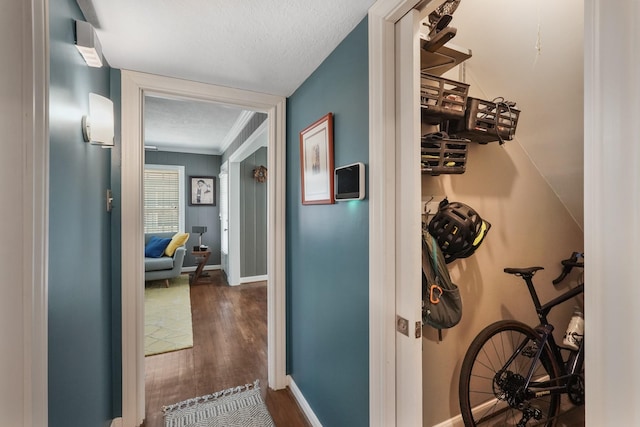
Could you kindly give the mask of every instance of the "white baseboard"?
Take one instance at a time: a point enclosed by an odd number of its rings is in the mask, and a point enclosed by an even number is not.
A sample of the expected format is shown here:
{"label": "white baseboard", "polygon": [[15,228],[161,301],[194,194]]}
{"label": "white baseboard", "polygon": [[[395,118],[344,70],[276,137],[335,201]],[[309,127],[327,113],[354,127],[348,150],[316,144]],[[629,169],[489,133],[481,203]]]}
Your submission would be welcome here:
{"label": "white baseboard", "polygon": [[322,427],[322,425],[317,417],[304,397],[302,393],[295,383],[295,382],[289,374],[287,377],[289,385],[291,391],[298,404],[310,423],[312,427]]}
{"label": "white baseboard", "polygon": [[123,427],[123,422],[122,418],[118,417],[118,418],[113,419],[110,425],[110,427]]}
{"label": "white baseboard", "polygon": [[[221,269],[221,265],[205,265],[204,269],[202,270],[206,271],[215,270],[219,270]],[[197,267],[195,266],[192,266],[188,267],[183,267],[181,271],[182,273],[193,272],[195,271]]]}
{"label": "white baseboard", "polygon": [[451,418],[433,426],[431,427],[464,427],[464,424],[461,415],[454,416],[456,417]]}
{"label": "white baseboard", "polygon": [[241,277],[240,280],[240,284],[247,283],[262,281],[264,281],[268,280],[268,276],[266,275],[260,275],[258,276],[253,276]]}

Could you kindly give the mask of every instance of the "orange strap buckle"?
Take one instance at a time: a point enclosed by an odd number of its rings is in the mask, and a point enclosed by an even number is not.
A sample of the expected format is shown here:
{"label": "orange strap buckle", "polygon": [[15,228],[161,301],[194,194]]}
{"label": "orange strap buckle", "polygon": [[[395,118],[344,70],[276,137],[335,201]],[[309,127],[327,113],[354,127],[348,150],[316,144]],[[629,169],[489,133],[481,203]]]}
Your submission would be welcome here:
{"label": "orange strap buckle", "polygon": [[[440,297],[443,293],[443,291],[441,287],[437,285],[433,284],[435,285],[431,285],[430,290],[430,302],[433,304],[438,304],[440,301]],[[436,290],[439,292],[438,296],[434,295],[434,290]]]}

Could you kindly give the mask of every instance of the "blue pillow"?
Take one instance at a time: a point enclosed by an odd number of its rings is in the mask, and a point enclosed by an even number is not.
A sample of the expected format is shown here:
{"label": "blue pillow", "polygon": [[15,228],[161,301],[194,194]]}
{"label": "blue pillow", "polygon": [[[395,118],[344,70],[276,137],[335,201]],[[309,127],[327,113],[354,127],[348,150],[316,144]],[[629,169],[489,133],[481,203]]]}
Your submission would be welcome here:
{"label": "blue pillow", "polygon": [[162,256],[166,248],[171,241],[171,238],[161,238],[156,236],[152,236],[147,243],[145,247],[145,257],[157,258]]}

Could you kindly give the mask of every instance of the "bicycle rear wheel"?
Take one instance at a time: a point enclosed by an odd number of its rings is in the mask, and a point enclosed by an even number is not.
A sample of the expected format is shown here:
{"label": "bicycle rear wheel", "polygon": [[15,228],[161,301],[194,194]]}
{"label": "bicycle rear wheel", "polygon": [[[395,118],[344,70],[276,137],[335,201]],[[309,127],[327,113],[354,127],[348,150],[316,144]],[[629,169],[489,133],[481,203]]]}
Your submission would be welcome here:
{"label": "bicycle rear wheel", "polygon": [[[538,334],[530,327],[523,323],[512,320],[503,320],[488,326],[474,339],[466,354],[462,365],[459,386],[459,397],[462,416],[466,427],[479,426],[531,426],[536,425],[553,426],[559,409],[560,396],[556,394],[549,394],[538,397],[525,396],[522,389],[536,354]],[[548,345],[546,345],[535,365],[532,381],[552,380],[558,377],[560,371]]]}

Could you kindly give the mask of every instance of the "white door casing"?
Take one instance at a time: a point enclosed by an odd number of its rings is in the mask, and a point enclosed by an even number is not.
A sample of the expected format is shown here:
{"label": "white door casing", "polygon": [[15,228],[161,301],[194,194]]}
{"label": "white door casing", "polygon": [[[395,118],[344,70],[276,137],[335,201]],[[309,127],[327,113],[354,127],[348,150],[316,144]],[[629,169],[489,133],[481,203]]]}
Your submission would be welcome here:
{"label": "white door casing", "polygon": [[[396,359],[396,241],[396,122],[395,24],[419,2],[413,0],[378,0],[370,9],[368,14],[369,36],[369,237],[369,285],[370,389],[369,410],[371,427],[384,427],[397,425],[397,411],[396,390],[406,385],[397,381],[396,362],[403,363]],[[403,418],[411,426],[420,426],[421,416],[409,422],[408,416],[417,412],[412,411]],[[409,389],[416,389],[416,384],[409,384]]]}
{"label": "white door casing", "polygon": [[396,332],[396,366],[397,384],[403,384],[396,389],[396,426],[422,426],[422,318],[421,314],[422,306],[421,255],[421,223],[420,206],[421,196],[420,151],[420,113],[419,100],[420,88],[418,31],[420,23],[419,12],[415,9],[408,12],[396,25],[396,177],[396,258],[396,315],[408,321],[406,334]]}
{"label": "white door casing", "polygon": [[219,174],[220,190],[220,219],[221,241],[221,267],[227,277],[229,274],[229,268],[228,261],[229,251],[228,247],[229,231],[229,189],[228,180],[229,176],[228,171],[228,161],[225,161],[221,166],[221,173]]}
{"label": "white door casing", "polygon": [[[228,181],[229,189],[228,198],[229,202],[228,221],[228,241],[229,245],[228,252],[228,265],[227,278],[229,285],[234,286],[241,284],[241,258],[242,254],[241,247],[241,227],[240,200],[241,196],[240,185],[241,178],[240,173],[240,163],[262,146],[268,146],[267,142],[268,128],[268,121],[264,121],[247,139],[236,151],[229,156],[228,162],[229,168]],[[271,237],[268,232],[268,239]]]}
{"label": "white door casing", "polygon": [[143,101],[145,94],[163,95],[216,102],[238,106],[244,109],[266,112],[268,116],[268,152],[271,173],[269,177],[268,254],[267,266],[269,287],[268,292],[268,372],[269,386],[274,389],[286,387],[285,362],[286,343],[285,338],[285,136],[285,99],[281,97],[131,71],[122,70],[122,306],[122,415],[124,427],[136,427],[142,423],[145,411],[144,386],[143,311],[143,289],[139,284],[143,282],[142,182],[144,158],[143,145]]}

